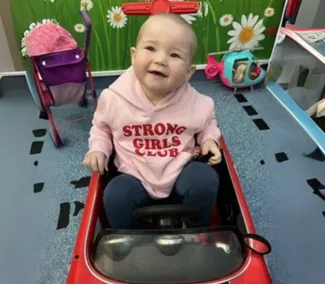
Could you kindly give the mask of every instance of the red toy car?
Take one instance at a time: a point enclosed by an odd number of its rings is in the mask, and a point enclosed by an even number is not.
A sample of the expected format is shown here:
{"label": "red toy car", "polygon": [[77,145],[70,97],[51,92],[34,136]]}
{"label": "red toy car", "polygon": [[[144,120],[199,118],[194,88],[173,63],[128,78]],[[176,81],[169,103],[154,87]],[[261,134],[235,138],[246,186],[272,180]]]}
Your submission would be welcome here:
{"label": "red toy car", "polygon": [[271,247],[267,240],[255,234],[254,228],[240,183],[230,155],[222,137],[221,144],[223,160],[216,168],[220,176],[220,189],[217,204],[211,218],[211,226],[207,228],[191,229],[181,228],[181,221],[192,214],[196,214],[195,208],[182,205],[151,206],[137,209],[133,216],[147,221],[144,227],[134,230],[111,230],[103,212],[102,200],[103,190],[110,177],[93,174],[91,180],[88,194],[67,280],[67,284],[100,284],[107,283],[111,284],[134,283],[193,283],[270,284],[272,283],[266,263],[263,256],[271,251]]}

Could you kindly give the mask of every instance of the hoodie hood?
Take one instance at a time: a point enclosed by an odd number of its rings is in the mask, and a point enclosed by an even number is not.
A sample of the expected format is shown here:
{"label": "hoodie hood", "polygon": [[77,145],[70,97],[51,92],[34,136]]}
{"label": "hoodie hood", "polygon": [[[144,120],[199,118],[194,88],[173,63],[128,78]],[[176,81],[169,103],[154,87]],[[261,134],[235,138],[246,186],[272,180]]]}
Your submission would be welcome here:
{"label": "hoodie hood", "polygon": [[[172,105],[176,108],[183,107],[190,102],[196,97],[197,91],[192,87],[187,82],[180,87],[176,90],[169,94],[164,98],[155,106],[151,103],[144,93],[139,82],[136,77],[133,67],[131,66],[112,84],[110,85],[109,89],[119,96],[129,104],[131,105],[144,115],[149,114],[155,111],[162,110],[168,108]],[[182,95],[186,92],[186,96]]]}

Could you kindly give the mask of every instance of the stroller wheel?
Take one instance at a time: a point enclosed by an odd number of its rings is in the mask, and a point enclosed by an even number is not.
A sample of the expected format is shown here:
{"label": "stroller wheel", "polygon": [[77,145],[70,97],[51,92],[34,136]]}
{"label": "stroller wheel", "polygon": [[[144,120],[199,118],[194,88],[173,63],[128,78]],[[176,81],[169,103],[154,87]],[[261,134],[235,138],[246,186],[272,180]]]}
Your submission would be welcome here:
{"label": "stroller wheel", "polygon": [[88,100],[85,98],[84,98],[79,102],[79,106],[83,108],[89,107],[88,106]]}

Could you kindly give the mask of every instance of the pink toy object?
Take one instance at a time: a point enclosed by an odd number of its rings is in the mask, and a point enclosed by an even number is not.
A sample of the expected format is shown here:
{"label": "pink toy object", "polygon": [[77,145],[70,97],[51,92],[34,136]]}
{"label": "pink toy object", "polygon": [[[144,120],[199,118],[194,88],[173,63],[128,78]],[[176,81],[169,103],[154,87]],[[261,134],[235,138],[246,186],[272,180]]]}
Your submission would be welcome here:
{"label": "pink toy object", "polygon": [[210,80],[216,77],[223,69],[223,64],[219,62],[211,55],[207,55],[207,65],[205,69],[205,73],[208,80]]}
{"label": "pink toy object", "polygon": [[[225,51],[210,53],[207,56],[207,64],[205,68],[205,75],[208,80],[213,80],[218,76],[223,84],[227,87],[232,88],[236,93],[239,88],[241,89],[250,87],[252,91],[255,85],[263,84],[266,74],[267,66],[263,67],[266,69],[261,68],[264,64],[259,62],[251,52],[250,50],[244,49],[237,50]],[[216,60],[214,56],[218,54],[224,54],[220,62]],[[262,49],[260,48],[253,48],[256,49]]]}
{"label": "pink toy object", "polygon": [[41,25],[40,25],[30,32],[26,38],[26,42],[27,52],[30,57],[34,57],[52,53],[57,52],[70,50],[78,48],[76,42],[70,33],[59,25],[54,23],[46,23]]}
{"label": "pink toy object", "polygon": [[69,32],[57,24],[53,23],[47,23],[38,26],[27,35],[25,40],[27,53],[30,57],[32,62],[33,74],[41,104],[41,113],[43,117],[48,118],[50,125],[50,133],[56,147],[63,145],[63,141],[56,126],[52,115],[51,108],[68,104],[78,103],[83,107],[87,106],[88,102],[87,97],[87,73],[88,73],[95,109],[97,102],[97,97],[91,72],[90,63],[87,57],[91,31],[91,23],[86,11],[80,11],[86,24],[86,37],[84,49],[78,48],[77,43]]}
{"label": "pink toy object", "polygon": [[224,63],[222,62],[218,62],[213,55],[207,55],[207,65],[205,69],[206,78],[209,80],[211,80],[215,78],[218,75],[223,84],[228,87],[232,87],[228,78],[224,76],[223,72],[224,70]]}

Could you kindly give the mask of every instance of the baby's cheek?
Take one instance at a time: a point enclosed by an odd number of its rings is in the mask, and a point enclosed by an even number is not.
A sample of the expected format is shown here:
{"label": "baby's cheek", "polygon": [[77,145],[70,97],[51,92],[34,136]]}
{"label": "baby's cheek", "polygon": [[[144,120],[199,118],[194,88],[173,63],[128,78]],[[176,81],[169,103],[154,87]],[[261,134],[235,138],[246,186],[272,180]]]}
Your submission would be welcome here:
{"label": "baby's cheek", "polygon": [[138,79],[139,79],[144,76],[144,66],[142,62],[141,61],[135,62],[134,67],[133,65],[135,73]]}
{"label": "baby's cheek", "polygon": [[176,80],[177,79],[181,80],[185,75],[185,73],[186,73],[184,68],[182,67],[184,66],[177,65],[173,65],[175,66],[171,66],[170,71],[171,69],[171,74],[173,74],[173,76]]}

